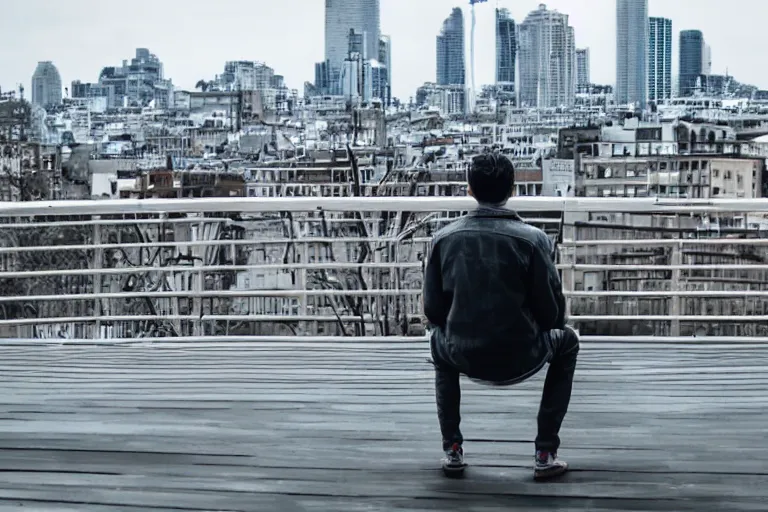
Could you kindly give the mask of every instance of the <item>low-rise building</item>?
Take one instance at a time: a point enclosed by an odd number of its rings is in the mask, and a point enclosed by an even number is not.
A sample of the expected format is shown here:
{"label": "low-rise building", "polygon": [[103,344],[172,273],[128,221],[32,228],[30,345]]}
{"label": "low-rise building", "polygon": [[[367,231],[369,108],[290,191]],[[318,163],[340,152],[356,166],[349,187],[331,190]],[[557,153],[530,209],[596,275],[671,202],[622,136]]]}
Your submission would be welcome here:
{"label": "low-rise building", "polygon": [[624,157],[582,156],[576,175],[576,195],[587,197],[664,197],[704,199],[711,198],[753,198],[762,196],[762,176],[765,163],[761,158],[739,158],[726,155],[704,153],[704,154],[631,156]]}

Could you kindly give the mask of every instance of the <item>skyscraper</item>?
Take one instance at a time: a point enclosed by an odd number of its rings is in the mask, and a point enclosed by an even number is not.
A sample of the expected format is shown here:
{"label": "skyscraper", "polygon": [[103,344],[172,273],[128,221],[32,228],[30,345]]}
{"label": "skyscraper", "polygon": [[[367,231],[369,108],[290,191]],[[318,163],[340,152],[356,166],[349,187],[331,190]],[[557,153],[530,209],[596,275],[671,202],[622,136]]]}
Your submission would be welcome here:
{"label": "skyscraper", "polygon": [[387,35],[380,35],[379,49],[377,59],[381,64],[387,67],[390,83],[391,85],[391,68],[392,64],[391,60],[392,56],[392,48],[391,37]]}
{"label": "skyscraper", "polygon": [[380,37],[378,59],[380,66],[386,67],[386,85],[381,87],[385,87],[386,96],[382,98],[388,106],[391,102],[392,69],[392,48],[391,37],[387,35],[381,35]]}
{"label": "skyscraper", "polygon": [[337,75],[348,55],[348,37],[351,29],[362,36],[365,42],[364,46],[363,59],[377,59],[379,54],[380,34],[380,13],[379,0],[325,0],[325,58],[329,66],[331,75]]}
{"label": "skyscraper", "polygon": [[577,87],[579,89],[587,87],[591,83],[590,76],[590,52],[589,48],[584,48],[582,49],[576,49]]}
{"label": "skyscraper", "polygon": [[617,104],[621,105],[634,103],[644,107],[647,97],[647,74],[649,37],[648,10],[647,0],[617,0],[617,48],[616,83],[615,96]]}
{"label": "skyscraper", "polygon": [[32,78],[32,104],[44,107],[48,107],[61,104],[62,100],[62,81],[58,70],[52,62],[48,61],[38,62],[38,64]]}
{"label": "skyscraper", "polygon": [[702,32],[698,30],[686,30],[680,32],[679,55],[679,92],[680,96],[690,96],[694,93],[697,81],[702,73],[703,64],[705,55],[705,45]]}
{"label": "skyscraper", "polygon": [[505,90],[510,92],[514,92],[516,58],[517,48],[515,23],[507,9],[496,9],[496,85]]}
{"label": "skyscraper", "polygon": [[648,80],[648,100],[655,101],[672,98],[672,20],[658,17],[650,17],[649,22]]}
{"label": "skyscraper", "polygon": [[463,11],[459,8],[454,8],[451,14],[444,22],[440,33],[436,39],[437,73],[437,85],[465,85],[465,40]]}
{"label": "skyscraper", "polygon": [[576,82],[575,40],[573,28],[568,25],[568,15],[546,9],[546,5],[541,4],[538,10],[532,11],[518,27],[519,86],[519,105],[545,107],[569,106],[573,104]]}

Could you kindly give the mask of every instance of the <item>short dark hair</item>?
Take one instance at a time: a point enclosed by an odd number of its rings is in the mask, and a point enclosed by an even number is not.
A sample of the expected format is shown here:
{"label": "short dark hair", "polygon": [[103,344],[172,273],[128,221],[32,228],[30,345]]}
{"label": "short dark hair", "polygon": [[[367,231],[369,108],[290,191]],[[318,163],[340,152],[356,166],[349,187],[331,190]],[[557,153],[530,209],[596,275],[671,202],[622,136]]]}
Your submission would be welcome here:
{"label": "short dark hair", "polygon": [[512,163],[506,156],[491,152],[477,156],[473,159],[469,169],[467,180],[473,195],[477,202],[493,204],[501,203],[509,199],[515,182],[514,177],[514,167]]}

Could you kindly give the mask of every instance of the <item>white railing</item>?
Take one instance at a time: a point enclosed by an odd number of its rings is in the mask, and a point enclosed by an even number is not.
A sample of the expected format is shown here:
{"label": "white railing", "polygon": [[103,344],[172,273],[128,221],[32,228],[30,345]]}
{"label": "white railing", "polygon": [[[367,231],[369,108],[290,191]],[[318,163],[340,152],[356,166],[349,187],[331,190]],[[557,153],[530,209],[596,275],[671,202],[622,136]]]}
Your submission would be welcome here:
{"label": "white railing", "polygon": [[[45,339],[129,341],[133,340],[318,339],[328,336],[357,340],[380,339],[410,341],[424,338],[421,310],[422,260],[433,232],[476,205],[466,197],[303,198],[258,198],[0,203],[0,338],[22,340]],[[645,199],[515,198],[510,204],[530,222],[544,228],[556,240],[570,320],[588,340],[745,341],[768,339],[768,231],[748,228],[767,224],[768,200],[700,200],[680,201]]]}

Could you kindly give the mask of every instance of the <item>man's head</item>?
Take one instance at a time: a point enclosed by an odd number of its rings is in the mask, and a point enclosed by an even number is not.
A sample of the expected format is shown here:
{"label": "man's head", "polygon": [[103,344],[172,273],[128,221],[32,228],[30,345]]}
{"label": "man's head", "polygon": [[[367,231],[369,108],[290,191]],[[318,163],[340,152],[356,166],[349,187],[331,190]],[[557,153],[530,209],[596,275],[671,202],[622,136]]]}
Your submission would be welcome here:
{"label": "man's head", "polygon": [[488,153],[475,157],[472,161],[468,174],[468,194],[476,199],[479,203],[490,204],[501,204],[506,202],[513,193],[514,185],[514,167],[512,163],[506,156],[493,153]]}

